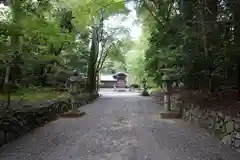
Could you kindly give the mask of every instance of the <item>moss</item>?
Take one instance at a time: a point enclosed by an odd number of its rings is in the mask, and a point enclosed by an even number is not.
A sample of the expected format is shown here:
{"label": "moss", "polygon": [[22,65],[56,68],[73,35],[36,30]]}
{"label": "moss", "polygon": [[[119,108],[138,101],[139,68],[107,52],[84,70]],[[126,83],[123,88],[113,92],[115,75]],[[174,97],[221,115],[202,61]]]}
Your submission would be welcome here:
{"label": "moss", "polygon": [[71,107],[67,101],[58,101],[50,105],[44,107],[36,108],[32,107],[32,108],[18,110],[8,109],[5,110],[6,113],[1,117],[0,118],[0,126],[4,132],[5,136],[1,138],[5,138],[3,139],[0,138],[0,146],[17,138],[38,127],[42,126],[48,122],[54,120],[58,117],[59,114],[69,111]]}
{"label": "moss", "polygon": [[[69,96],[70,95],[66,92],[58,92],[56,91],[52,88],[47,88],[33,87],[31,88],[24,88],[16,92],[11,94],[11,100],[20,100],[31,101],[36,102],[34,101],[49,100],[55,100],[65,97]],[[2,94],[0,96],[0,100],[6,100],[7,98],[7,96]]]}
{"label": "moss", "polygon": [[[68,100],[57,100],[59,101],[54,101],[50,104],[42,107],[35,107],[23,108],[16,110],[10,108],[8,109],[3,110],[4,112],[0,118],[0,126],[1,130],[4,134],[3,138],[0,135],[0,146],[9,142],[21,136],[38,127],[42,126],[48,122],[49,122],[56,119],[62,114],[68,112],[71,108],[71,106]],[[83,105],[91,102],[94,100],[98,97],[97,93],[96,95],[86,96],[88,95],[83,95],[80,97],[80,101],[83,101],[87,102],[79,105]],[[82,112],[80,116],[82,116],[86,113]],[[69,117],[74,116],[73,114]]]}

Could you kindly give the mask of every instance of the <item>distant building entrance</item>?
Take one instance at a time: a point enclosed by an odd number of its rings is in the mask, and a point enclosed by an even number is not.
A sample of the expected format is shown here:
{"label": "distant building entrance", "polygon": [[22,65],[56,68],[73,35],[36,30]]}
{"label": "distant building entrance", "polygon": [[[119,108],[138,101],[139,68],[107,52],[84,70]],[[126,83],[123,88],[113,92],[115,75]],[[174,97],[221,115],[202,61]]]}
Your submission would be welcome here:
{"label": "distant building entrance", "polygon": [[100,82],[99,87],[102,88],[113,88],[114,86],[117,82],[117,81],[113,76],[115,75],[100,75]]}
{"label": "distant building entrance", "polygon": [[122,72],[120,72],[116,74],[112,77],[115,79],[116,79],[116,83],[114,87],[115,90],[119,88],[120,90],[120,88],[123,89],[127,88],[127,74]]}

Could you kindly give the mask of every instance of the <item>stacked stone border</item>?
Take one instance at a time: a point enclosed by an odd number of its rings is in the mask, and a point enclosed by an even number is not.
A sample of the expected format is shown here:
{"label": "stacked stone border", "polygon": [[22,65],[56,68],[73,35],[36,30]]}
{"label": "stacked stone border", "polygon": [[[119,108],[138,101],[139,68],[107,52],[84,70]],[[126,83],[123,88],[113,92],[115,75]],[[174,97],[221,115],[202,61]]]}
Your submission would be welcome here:
{"label": "stacked stone border", "polygon": [[191,104],[182,104],[181,102],[182,112],[181,110],[182,118],[186,121],[188,121],[198,125],[206,129],[211,133],[213,134],[222,141],[222,143],[229,145],[233,148],[240,152],[240,121],[229,116],[225,116],[223,113],[206,109],[201,109],[201,107],[197,105]]}
{"label": "stacked stone border", "polygon": [[[56,120],[59,116],[61,114],[70,110],[71,109],[70,100],[67,98],[64,100],[51,101],[44,105],[43,106],[35,107],[28,105],[21,107],[21,109],[4,109],[2,108],[0,119],[0,146],[1,146],[10,142],[16,139],[37,128],[42,126],[51,121]],[[96,94],[97,95],[86,96],[83,98],[79,98],[78,102],[79,106],[80,107],[91,102],[95,100],[100,96]]]}

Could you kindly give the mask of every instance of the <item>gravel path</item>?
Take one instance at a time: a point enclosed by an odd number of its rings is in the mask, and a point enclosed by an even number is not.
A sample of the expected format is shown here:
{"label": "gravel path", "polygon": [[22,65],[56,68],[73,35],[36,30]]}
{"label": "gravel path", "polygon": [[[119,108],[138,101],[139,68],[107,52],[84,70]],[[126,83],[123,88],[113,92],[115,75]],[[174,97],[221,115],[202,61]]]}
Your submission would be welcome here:
{"label": "gravel path", "polygon": [[3,160],[240,160],[240,154],[229,148],[224,146],[220,147],[220,142],[208,134],[202,129],[200,129],[179,120],[164,120],[160,118],[158,112],[163,108],[153,103],[150,97],[142,97],[135,95],[127,94],[127,97],[121,92],[122,96],[115,96],[107,95],[102,97],[93,103],[85,106],[81,109],[86,111],[87,115],[81,118],[75,119],[60,119],[49,124],[1,148],[0,149],[0,159]]}

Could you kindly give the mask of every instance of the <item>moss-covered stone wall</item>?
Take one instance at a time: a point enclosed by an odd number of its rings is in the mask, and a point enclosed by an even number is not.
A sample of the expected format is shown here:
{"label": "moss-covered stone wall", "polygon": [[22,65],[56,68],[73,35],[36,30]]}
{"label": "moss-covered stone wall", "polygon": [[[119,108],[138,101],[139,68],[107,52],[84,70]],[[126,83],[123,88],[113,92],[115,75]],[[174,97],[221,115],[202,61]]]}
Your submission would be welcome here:
{"label": "moss-covered stone wall", "polygon": [[[49,103],[39,107],[27,106],[19,107],[22,108],[17,110],[9,109],[4,109],[2,108],[0,116],[0,146],[1,146],[9,142],[14,140],[38,127],[42,126],[47,123],[53,120],[56,120],[59,116],[61,114],[70,110],[71,106],[68,99],[65,100],[51,101]],[[98,97],[97,93],[96,95],[86,96],[79,98],[79,107],[86,104],[90,103]]]}
{"label": "moss-covered stone wall", "polygon": [[234,148],[240,152],[240,116],[239,118],[235,118],[228,116],[227,116],[220,112],[207,109],[201,109],[201,107],[193,104],[183,104],[182,116],[185,121],[189,121],[197,125],[199,125],[205,128],[211,133],[215,135],[218,138],[225,144],[230,145]]}

